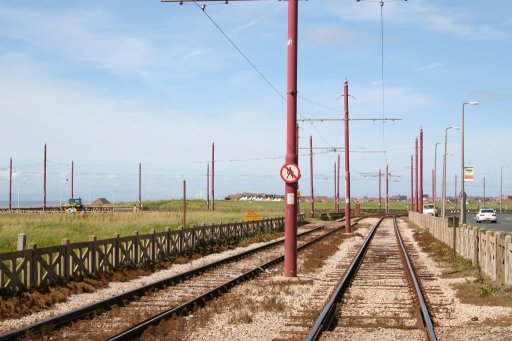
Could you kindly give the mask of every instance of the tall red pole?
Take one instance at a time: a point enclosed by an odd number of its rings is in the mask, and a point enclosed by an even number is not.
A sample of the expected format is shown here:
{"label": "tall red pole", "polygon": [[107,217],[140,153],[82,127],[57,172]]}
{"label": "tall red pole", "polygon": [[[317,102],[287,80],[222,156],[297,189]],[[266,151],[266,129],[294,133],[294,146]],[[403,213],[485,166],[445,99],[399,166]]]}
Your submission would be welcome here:
{"label": "tall red pole", "polygon": [[206,202],[207,200],[207,205],[208,211],[210,208],[210,200],[209,185],[210,181],[209,176],[209,164],[207,164],[207,190],[206,188],[207,197]]}
{"label": "tall red pole", "polygon": [[183,180],[183,228],[184,230],[187,226],[186,219],[187,206],[186,189],[186,180]]}
{"label": "tall red pole", "polygon": [[333,176],[334,184],[334,193],[333,200],[334,212],[336,212],[336,208],[337,194],[337,177],[336,162],[334,162],[334,170],[333,168],[334,174],[334,178]]}
{"label": "tall red pole", "polygon": [[[298,0],[288,0],[288,66],[287,103],[287,143],[286,162],[297,164],[298,158],[296,151],[297,98],[297,56],[298,34]],[[286,202],[285,215],[285,266],[284,275],[287,277],[295,277],[297,272],[297,203],[296,199],[297,195],[297,183],[285,184],[285,198]]]}
{"label": "tall red pole", "polygon": [[419,192],[419,196],[420,200],[419,205],[419,212],[423,214],[423,131],[424,130],[420,129],[420,149],[419,153],[420,163],[420,175],[419,188],[420,186]]}
{"label": "tall red pole", "polygon": [[43,211],[47,210],[46,209],[46,184],[47,166],[47,146],[45,143],[44,148],[44,166],[43,185]]}
{"label": "tall red pole", "polygon": [[416,137],[415,144],[415,196],[416,200],[415,205],[416,203],[416,207],[415,211],[417,212],[421,212],[419,210],[419,181],[418,174],[419,170],[418,163],[418,140]]}
{"label": "tall red pole", "polygon": [[386,168],[386,214],[389,214],[389,168],[387,163]]}
{"label": "tall red pole", "polygon": [[483,207],[485,207],[486,199],[486,179],[484,175],[483,180]]}
{"label": "tall red pole", "polygon": [[10,178],[9,185],[9,210],[13,209],[12,208],[12,156],[10,159],[10,165],[9,180]]}
{"label": "tall red pole", "polygon": [[381,193],[381,169],[379,169],[379,176],[378,174],[379,180],[378,199],[379,210],[381,210],[382,206]]}
{"label": "tall red pole", "polygon": [[349,144],[349,114],[348,99],[349,95],[348,88],[348,81],[346,80],[344,84],[344,107],[345,115],[344,119],[345,127],[345,192],[346,190],[345,199],[345,229],[347,233],[351,233],[351,228],[350,224],[351,220],[351,209],[350,177]]}
{"label": "tall red pole", "polygon": [[71,179],[71,198],[74,198],[74,161],[72,161]]}
{"label": "tall red pole", "polygon": [[213,142],[212,144],[212,172],[211,176],[212,176],[211,182],[212,180],[211,187],[211,198],[212,202],[211,203],[212,211],[216,210],[215,209],[215,191],[214,184],[215,186],[214,169],[215,151],[215,147]]}
{"label": "tall red pole", "polygon": [[139,163],[138,186],[138,205],[140,212],[142,209],[142,204],[141,187],[141,163]]}
{"label": "tall red pole", "polygon": [[337,174],[337,183],[336,202],[336,213],[339,213],[340,211],[340,154],[338,154]]}
{"label": "tall red pole", "polygon": [[414,189],[413,183],[414,183],[413,160],[413,156],[411,155],[410,169],[411,177],[411,206],[410,210],[413,211],[415,211],[414,202]]}
{"label": "tall red pole", "polygon": [[310,213],[312,218],[314,215],[314,192],[313,163],[313,150],[312,137],[310,134],[310,197]]}

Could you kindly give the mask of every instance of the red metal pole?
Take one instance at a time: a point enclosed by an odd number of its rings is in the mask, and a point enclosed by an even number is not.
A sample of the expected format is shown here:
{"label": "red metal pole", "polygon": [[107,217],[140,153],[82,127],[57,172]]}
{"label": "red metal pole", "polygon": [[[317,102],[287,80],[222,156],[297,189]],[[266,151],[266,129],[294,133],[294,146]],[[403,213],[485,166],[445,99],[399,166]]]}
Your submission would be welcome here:
{"label": "red metal pole", "polygon": [[389,168],[387,164],[386,167],[386,214],[389,214]]}
{"label": "red metal pole", "polygon": [[333,200],[334,212],[336,212],[336,203],[337,197],[336,193],[337,183],[337,175],[336,166],[336,162],[334,162],[334,179],[333,177],[334,183],[334,193]]}
{"label": "red metal pole", "polygon": [[46,184],[47,166],[47,146],[45,143],[44,148],[44,167],[43,186],[43,211],[47,210],[46,209]]}
{"label": "red metal pole", "polygon": [[206,202],[207,200],[207,205],[208,211],[210,208],[210,202],[209,185],[209,164],[207,164],[207,187],[206,194],[207,192],[207,197]]}
{"label": "red metal pole", "polygon": [[[297,164],[298,157],[296,153],[296,145],[297,103],[297,56],[298,34],[298,0],[288,0],[288,7],[288,70],[287,103],[287,145],[286,162]],[[285,215],[285,266],[284,275],[287,277],[295,277],[297,272],[297,204],[296,200],[297,194],[297,183],[289,184],[285,184],[285,198],[286,202]]]}
{"label": "red metal pole", "polygon": [[71,198],[74,198],[74,161],[72,161],[71,179]]}
{"label": "red metal pole", "polygon": [[311,199],[310,197],[311,203],[311,205],[310,212],[312,218],[314,215],[314,190],[313,171],[313,150],[312,137],[310,134],[310,191]]}
{"label": "red metal pole", "polygon": [[485,207],[486,197],[486,179],[484,175],[483,180],[483,207]]}
{"label": "red metal pole", "polygon": [[10,171],[9,180],[10,178],[9,185],[9,210],[13,209],[12,208],[12,156],[10,159]]}
{"label": "red metal pole", "polygon": [[419,212],[423,214],[423,131],[424,130],[420,129],[420,150],[419,154],[420,162],[420,175],[419,188],[420,186],[419,193],[420,202],[419,205]]}
{"label": "red metal pole", "polygon": [[186,180],[183,180],[183,227],[185,230],[186,226],[186,215],[187,207],[186,190]]}
{"label": "red metal pole", "polygon": [[416,203],[416,207],[415,211],[417,212],[421,212],[419,210],[419,181],[418,174],[419,170],[418,163],[418,140],[416,137],[415,144],[415,196],[416,200],[415,205]]}
{"label": "red metal pole", "polygon": [[414,189],[413,183],[414,183],[413,160],[413,156],[411,155],[410,169],[411,177],[411,206],[410,210],[413,211],[415,211],[414,206]]}
{"label": "red metal pole", "polygon": [[215,147],[213,142],[212,144],[212,177],[211,182],[212,180],[211,189],[211,196],[212,204],[211,202],[212,211],[216,210],[215,209],[215,191],[214,184],[215,186],[214,169],[215,151]]}
{"label": "red metal pole", "polygon": [[379,176],[378,174],[379,179],[379,183],[378,196],[379,194],[378,201],[379,209],[380,211],[382,207],[381,192],[381,169],[379,169]]}
{"label": "red metal pole", "polygon": [[337,174],[337,184],[336,201],[336,213],[340,213],[340,154],[338,154]]}
{"label": "red metal pole", "polygon": [[350,224],[351,220],[351,209],[350,176],[350,171],[349,148],[349,114],[348,99],[349,95],[348,90],[348,81],[346,80],[344,84],[344,94],[345,126],[345,192],[346,190],[345,199],[345,231],[350,234],[351,228]]}
{"label": "red metal pole", "polygon": [[142,204],[141,187],[141,163],[139,163],[139,168],[138,187],[138,203],[139,209],[141,212],[142,208]]}

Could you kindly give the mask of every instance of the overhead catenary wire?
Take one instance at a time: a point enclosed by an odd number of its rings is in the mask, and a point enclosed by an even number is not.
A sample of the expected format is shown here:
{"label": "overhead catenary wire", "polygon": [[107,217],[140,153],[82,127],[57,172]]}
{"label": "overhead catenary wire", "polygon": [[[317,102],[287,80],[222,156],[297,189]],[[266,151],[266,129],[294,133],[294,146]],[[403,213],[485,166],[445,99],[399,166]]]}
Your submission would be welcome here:
{"label": "overhead catenary wire", "polygon": [[[207,17],[218,30],[228,41],[244,59],[256,72],[264,81],[282,100],[286,102],[286,98],[283,93],[278,90],[273,84],[258,68],[248,57],[236,44],[227,34],[206,11],[206,5],[199,5],[195,0],[194,3]],[[318,135],[326,144],[331,145],[327,140],[320,132],[313,123],[310,123],[310,126],[315,130]],[[320,106],[331,109],[336,110],[336,109],[325,106],[315,101],[308,99],[303,96],[297,96],[303,99]],[[300,116],[304,118],[303,114],[299,110],[297,112]]]}

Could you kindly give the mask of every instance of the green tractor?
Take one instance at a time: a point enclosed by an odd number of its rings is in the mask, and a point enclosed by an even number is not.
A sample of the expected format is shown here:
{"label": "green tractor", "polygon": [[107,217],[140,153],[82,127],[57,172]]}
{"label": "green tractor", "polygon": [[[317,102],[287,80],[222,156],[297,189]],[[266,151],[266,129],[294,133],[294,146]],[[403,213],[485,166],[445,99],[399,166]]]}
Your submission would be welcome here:
{"label": "green tractor", "polygon": [[80,198],[72,198],[70,199],[69,199],[67,204],[62,205],[61,208],[69,213],[73,213],[81,211],[84,211],[84,207],[82,203],[82,199]]}

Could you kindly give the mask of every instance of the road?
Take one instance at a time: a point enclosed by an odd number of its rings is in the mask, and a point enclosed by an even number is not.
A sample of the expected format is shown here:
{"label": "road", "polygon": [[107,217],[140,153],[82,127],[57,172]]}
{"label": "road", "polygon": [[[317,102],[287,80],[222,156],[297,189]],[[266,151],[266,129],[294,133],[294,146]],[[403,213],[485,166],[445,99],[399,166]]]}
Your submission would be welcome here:
{"label": "road", "polygon": [[497,217],[498,222],[496,223],[485,222],[481,223],[476,223],[475,218],[475,214],[469,214],[465,217],[468,224],[476,227],[491,228],[497,231],[512,232],[512,214],[498,214]]}

